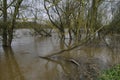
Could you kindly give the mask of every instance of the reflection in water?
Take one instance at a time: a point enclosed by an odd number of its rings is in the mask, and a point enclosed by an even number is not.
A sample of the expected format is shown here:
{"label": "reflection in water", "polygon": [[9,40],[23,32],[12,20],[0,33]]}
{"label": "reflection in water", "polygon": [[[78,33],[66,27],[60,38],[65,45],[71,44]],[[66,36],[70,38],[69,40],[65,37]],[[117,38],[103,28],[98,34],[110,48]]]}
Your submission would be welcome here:
{"label": "reflection in water", "polygon": [[96,76],[98,76],[100,71],[104,69],[106,69],[116,64],[120,64],[120,38],[117,37],[117,40],[115,37],[113,38],[108,37],[109,41],[110,42],[108,42],[111,48],[107,48],[109,47],[105,46],[105,43],[96,41],[97,42],[96,44],[92,43],[86,46],[79,47],[73,50],[64,52],[65,53],[61,54],[54,55],[44,59],[37,56],[44,56],[49,55],[55,52],[57,52],[63,49],[69,48],[74,45],[72,44],[77,44],[77,42],[73,43],[73,41],[69,41],[69,39],[67,39],[64,41],[59,40],[55,35],[50,38],[35,37],[27,36],[27,34],[24,38],[24,35],[20,34],[22,35],[18,38],[15,38],[13,41],[12,48],[1,48],[0,46],[0,80],[96,80]]}
{"label": "reflection in water", "polygon": [[6,47],[3,48],[3,49],[5,53],[4,54],[3,58],[1,58],[0,63],[0,67],[1,65],[0,69],[0,73],[1,77],[0,75],[0,80],[24,80],[24,77],[21,72],[18,64],[15,58],[14,53],[11,47],[10,48]]}
{"label": "reflection in water", "polygon": [[[57,76],[58,78],[57,80],[76,80],[79,79],[79,76],[75,74],[77,74],[77,65],[72,63],[71,62],[64,58],[59,56],[57,56],[52,58],[45,58],[45,57],[41,57],[43,59],[47,60],[48,62],[46,63],[46,70],[48,70],[49,69],[49,62],[51,62],[57,65],[55,66],[53,71],[59,71],[57,69],[58,68],[58,64],[61,68],[63,70],[64,73],[63,72],[61,76],[59,75],[59,76]],[[53,80],[52,78],[51,80]],[[53,76],[50,76],[53,77]],[[46,79],[47,80],[48,78]],[[50,74],[51,74],[51,73]],[[56,80],[56,79],[55,79]]]}

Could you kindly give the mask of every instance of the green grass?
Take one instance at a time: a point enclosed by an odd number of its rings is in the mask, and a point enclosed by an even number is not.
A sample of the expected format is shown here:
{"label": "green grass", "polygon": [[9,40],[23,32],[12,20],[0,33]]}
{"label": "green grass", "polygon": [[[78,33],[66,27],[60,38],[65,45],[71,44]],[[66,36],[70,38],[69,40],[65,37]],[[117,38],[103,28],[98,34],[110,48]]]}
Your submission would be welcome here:
{"label": "green grass", "polygon": [[118,66],[115,66],[110,69],[106,70],[102,72],[99,80],[120,80],[120,65],[116,65]]}

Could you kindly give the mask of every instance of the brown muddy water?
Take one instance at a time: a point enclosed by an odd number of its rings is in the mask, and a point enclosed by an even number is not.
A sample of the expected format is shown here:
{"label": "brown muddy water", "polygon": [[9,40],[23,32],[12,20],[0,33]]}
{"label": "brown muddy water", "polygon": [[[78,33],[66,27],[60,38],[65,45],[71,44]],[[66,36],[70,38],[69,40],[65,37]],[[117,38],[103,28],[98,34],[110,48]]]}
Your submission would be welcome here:
{"label": "brown muddy water", "polygon": [[38,56],[46,56],[56,52],[58,52],[62,49],[66,48],[64,43],[63,43],[58,39],[56,35],[53,35],[53,36],[49,38],[45,38],[36,36],[32,36],[28,35],[30,31],[22,30],[19,31],[19,30],[15,32],[17,35],[13,41],[12,46],[12,48],[2,48],[0,45],[0,80],[97,80],[97,78],[96,78],[100,73],[102,70],[110,68],[113,65],[120,64],[120,38],[119,36],[110,38],[108,37],[105,39],[108,44],[112,46],[111,47],[103,46],[105,45],[99,46],[98,45],[92,46],[88,46],[90,45],[79,47],[71,51],[67,51],[63,53],[54,55],[49,58],[41,58]]}

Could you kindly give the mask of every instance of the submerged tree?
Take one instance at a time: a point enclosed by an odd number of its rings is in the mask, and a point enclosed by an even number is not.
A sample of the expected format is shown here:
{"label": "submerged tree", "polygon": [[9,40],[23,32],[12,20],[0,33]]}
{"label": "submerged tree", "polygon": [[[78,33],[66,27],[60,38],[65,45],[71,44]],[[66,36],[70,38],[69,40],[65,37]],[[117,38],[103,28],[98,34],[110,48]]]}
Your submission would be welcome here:
{"label": "submerged tree", "polygon": [[1,14],[2,20],[2,24],[3,22],[2,27],[2,42],[3,44],[1,45],[6,46],[11,46],[12,41],[13,37],[13,30],[15,27],[16,18],[18,13],[19,13],[19,9],[21,4],[23,0],[14,0],[10,1],[6,0],[1,0],[1,4],[2,2],[1,6],[2,16]]}
{"label": "submerged tree", "polygon": [[56,28],[59,30],[61,36],[64,37],[65,35],[65,30],[67,27],[68,31],[70,40],[71,39],[73,38],[72,33],[74,33],[74,35],[75,35],[80,34],[78,33],[80,29],[79,27],[83,25],[80,24],[84,23],[84,19],[83,21],[84,16],[83,13],[84,13],[83,6],[84,8],[83,4],[84,4],[82,0],[81,1],[75,0],[55,0],[57,1],[51,0],[44,0],[44,6],[45,8],[50,21],[51,21],[51,22],[55,27]]}
{"label": "submerged tree", "polygon": [[[109,2],[109,4],[113,3],[114,4],[119,3],[119,1],[115,3],[112,2],[108,0],[109,1],[105,0],[40,0],[25,0],[24,5],[26,5],[26,7],[24,6],[22,5],[22,7],[24,7],[24,11],[20,11],[20,14],[18,15],[19,11],[21,8],[21,3],[24,1],[22,0],[0,0],[0,22],[2,23],[0,29],[2,32],[3,46],[10,46],[13,38],[13,29],[15,28],[15,24],[17,15],[24,19],[27,21],[26,19],[28,19],[30,18],[34,20],[32,22],[37,25],[34,25],[33,26],[33,29],[41,34],[47,34],[48,36],[49,32],[44,28],[48,28],[49,27],[42,28],[40,27],[40,30],[38,31],[38,27],[37,26],[39,22],[40,23],[40,21],[43,25],[40,24],[40,25],[41,26],[48,24],[45,21],[49,20],[53,25],[55,27],[51,27],[56,29],[60,32],[57,33],[60,33],[60,37],[64,39],[65,37],[65,35],[66,31],[69,35],[69,38],[72,39],[74,38],[80,40],[84,39],[89,38],[92,36],[95,36],[96,33],[100,33],[100,29],[102,34],[102,30],[106,32],[112,30],[116,29],[113,27],[112,26],[119,26],[118,21],[119,23],[119,18],[116,17],[119,15],[119,7],[120,6],[116,5],[117,9],[116,11],[110,10],[111,6],[112,5],[108,5]],[[38,19],[42,18],[40,17],[41,14],[45,16],[43,18],[46,18],[46,20],[44,19],[43,23]],[[44,10],[41,10],[40,6],[43,2]],[[108,12],[112,18],[108,18]],[[118,29],[115,30],[119,33]],[[46,11],[46,14],[44,14],[45,12],[43,11]],[[107,25],[105,22],[107,22],[108,21]],[[47,15],[47,16],[44,15],[48,14]],[[117,28],[119,27],[115,27]],[[66,30],[67,28],[67,32]],[[82,35],[82,39],[81,37]],[[107,28],[108,27],[110,28]]]}

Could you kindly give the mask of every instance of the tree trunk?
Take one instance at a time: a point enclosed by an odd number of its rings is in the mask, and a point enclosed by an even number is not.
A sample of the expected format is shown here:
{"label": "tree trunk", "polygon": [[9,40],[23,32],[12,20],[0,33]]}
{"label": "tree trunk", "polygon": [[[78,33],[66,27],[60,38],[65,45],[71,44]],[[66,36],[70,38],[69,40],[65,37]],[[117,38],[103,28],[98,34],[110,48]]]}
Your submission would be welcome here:
{"label": "tree trunk", "polygon": [[3,0],[3,26],[2,27],[3,31],[2,36],[3,38],[2,42],[3,44],[1,45],[6,46],[7,46],[7,0]]}
{"label": "tree trunk", "polygon": [[3,0],[3,24],[4,22],[2,30],[3,30],[2,36],[3,38],[2,42],[3,44],[1,45],[6,46],[8,46],[6,47],[11,46],[12,41],[13,37],[13,30],[15,26],[15,23],[16,17],[19,11],[19,8],[23,0],[17,0],[14,10],[14,12],[12,16],[12,20],[9,27],[7,24],[7,11],[8,5],[7,4],[7,0]]}
{"label": "tree trunk", "polygon": [[18,2],[17,2],[15,7],[13,16],[11,25],[8,30],[8,34],[9,32],[8,37],[8,46],[11,46],[12,41],[13,37],[13,29],[15,28],[16,18],[17,15],[19,11],[19,8],[23,0],[18,0]]}

